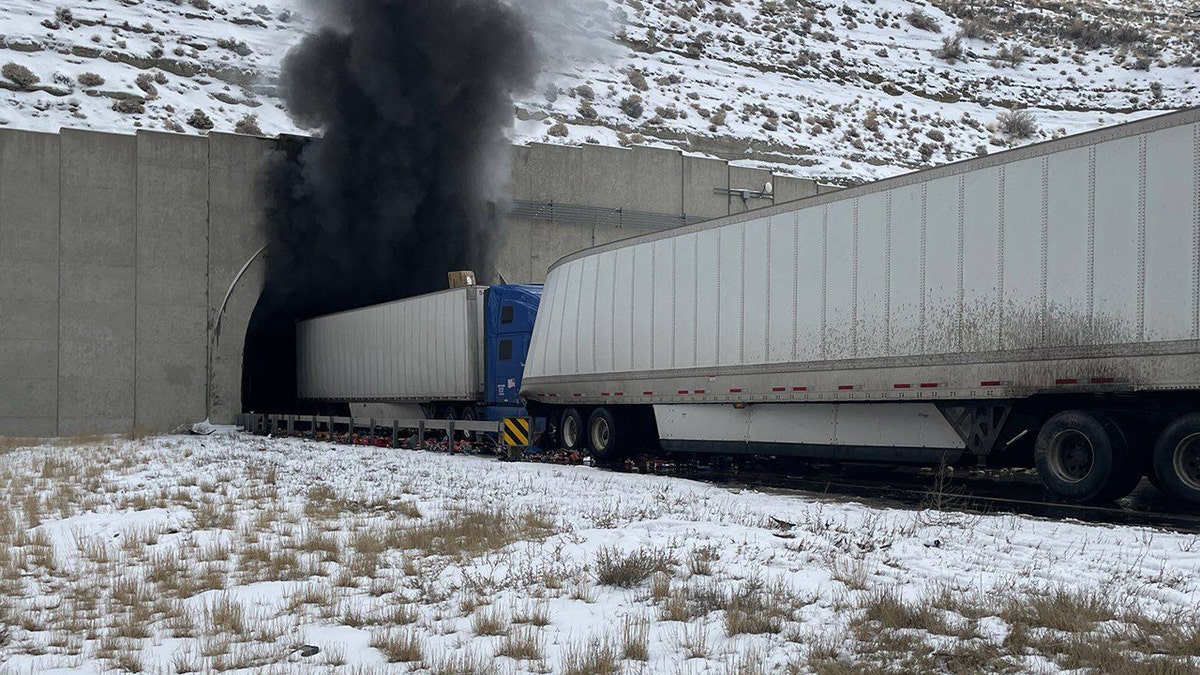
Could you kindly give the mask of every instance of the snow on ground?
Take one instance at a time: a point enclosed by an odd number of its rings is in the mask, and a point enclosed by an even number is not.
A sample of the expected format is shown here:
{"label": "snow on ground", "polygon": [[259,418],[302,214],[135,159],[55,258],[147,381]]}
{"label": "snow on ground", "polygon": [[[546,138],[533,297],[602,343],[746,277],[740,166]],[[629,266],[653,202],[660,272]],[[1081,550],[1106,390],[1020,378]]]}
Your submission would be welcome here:
{"label": "snow on ground", "polygon": [[[235,436],[61,442],[0,452],[0,672],[200,671],[204,670],[353,672],[726,673],[791,672],[1197,672],[1200,542],[1195,535],[1017,517],[884,509],[805,496],[772,495],[662,477],[620,474],[583,466],[499,463],[494,459]],[[322,650],[303,657],[303,644]]]}

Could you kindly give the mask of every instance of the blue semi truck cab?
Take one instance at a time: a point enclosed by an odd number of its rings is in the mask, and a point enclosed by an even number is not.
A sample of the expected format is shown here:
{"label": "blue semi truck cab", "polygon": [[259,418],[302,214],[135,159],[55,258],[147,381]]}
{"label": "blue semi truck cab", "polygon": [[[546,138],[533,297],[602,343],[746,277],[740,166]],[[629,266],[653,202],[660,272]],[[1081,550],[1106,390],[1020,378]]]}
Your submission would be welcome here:
{"label": "blue semi truck cab", "polygon": [[527,416],[519,397],[526,358],[529,350],[534,324],[542,293],[542,285],[497,285],[488,288],[484,323],[484,360],[485,366],[483,416],[485,420],[498,421],[506,417]]}

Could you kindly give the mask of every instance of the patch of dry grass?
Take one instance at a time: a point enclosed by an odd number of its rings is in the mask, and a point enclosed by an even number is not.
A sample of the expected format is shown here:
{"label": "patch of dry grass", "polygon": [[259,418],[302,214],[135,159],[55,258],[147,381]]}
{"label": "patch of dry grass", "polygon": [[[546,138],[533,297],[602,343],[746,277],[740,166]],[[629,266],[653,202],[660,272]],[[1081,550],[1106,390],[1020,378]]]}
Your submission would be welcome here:
{"label": "patch of dry grass", "polygon": [[593,638],[584,642],[568,644],[564,649],[562,662],[562,675],[614,675],[620,671],[620,660],[616,649],[609,641],[598,638]]}
{"label": "patch of dry grass", "polygon": [[476,635],[485,636],[496,636],[508,634],[511,621],[508,615],[502,610],[494,606],[474,612],[471,617],[471,628]]}
{"label": "patch of dry grass", "polygon": [[496,672],[493,660],[473,650],[465,650],[454,653],[435,655],[429,665],[429,670],[432,675],[490,675]]}
{"label": "patch of dry grass", "polygon": [[468,558],[503,549],[512,544],[524,541],[541,541],[561,531],[558,524],[541,513],[531,510],[512,512],[501,509],[469,510],[451,512],[444,517],[408,528],[394,530],[389,542],[395,548],[407,551],[419,550],[431,555]]}
{"label": "patch of dry grass", "polygon": [[595,563],[598,582],[602,585],[629,588],[637,586],[658,572],[669,573],[673,565],[677,564],[668,552],[642,548],[624,553],[616,548],[601,548],[597,554]]}
{"label": "patch of dry grass", "polygon": [[650,622],[646,617],[631,617],[627,616],[622,623],[622,657],[629,660],[644,661],[649,661],[649,644]]}
{"label": "patch of dry grass", "polygon": [[[859,595],[854,609],[855,615],[846,634],[811,643],[804,666],[821,675],[852,673],[964,672],[1011,673],[1025,672],[1030,655],[1045,659],[1066,670],[1092,673],[1151,674],[1199,673],[1200,624],[1181,616],[1157,621],[1134,611],[1119,612],[1107,599],[1094,592],[1055,587],[1016,592],[1000,597],[965,596],[944,586],[910,602],[893,589],[876,589]],[[983,638],[976,623],[986,616],[1001,619],[1010,627],[1005,639],[1000,644]]]}
{"label": "patch of dry grass", "polygon": [[407,628],[392,628],[373,632],[370,639],[370,646],[381,652],[389,663],[409,663],[422,661],[424,655],[419,634],[414,630]]}
{"label": "patch of dry grass", "polygon": [[523,627],[508,632],[505,638],[496,649],[496,656],[505,656],[517,660],[539,660],[543,658],[544,649],[539,631],[534,627]]}

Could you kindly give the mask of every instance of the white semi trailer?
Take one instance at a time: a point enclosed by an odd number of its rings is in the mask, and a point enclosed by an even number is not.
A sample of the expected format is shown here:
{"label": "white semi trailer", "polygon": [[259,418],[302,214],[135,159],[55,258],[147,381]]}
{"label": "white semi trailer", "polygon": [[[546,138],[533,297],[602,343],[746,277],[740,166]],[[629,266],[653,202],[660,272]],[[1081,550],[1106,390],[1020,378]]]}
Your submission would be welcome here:
{"label": "white semi trailer", "polygon": [[773,207],[601,246],[561,259],[549,272],[526,366],[522,394],[532,410],[557,422],[561,443],[603,456],[657,442],[663,449],[895,462],[975,461],[982,463],[1034,462],[1049,489],[1069,500],[1106,500],[1125,496],[1145,474],[1176,498],[1200,504],[1200,110],[1194,109],[958,163]]}

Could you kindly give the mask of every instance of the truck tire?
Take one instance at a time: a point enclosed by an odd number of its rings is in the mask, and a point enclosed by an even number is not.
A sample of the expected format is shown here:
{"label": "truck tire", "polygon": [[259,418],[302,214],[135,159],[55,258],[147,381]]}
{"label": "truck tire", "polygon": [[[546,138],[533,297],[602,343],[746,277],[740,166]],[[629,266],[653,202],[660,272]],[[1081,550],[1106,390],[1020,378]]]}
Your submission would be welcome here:
{"label": "truck tire", "polygon": [[[473,406],[467,406],[462,411],[461,420],[465,422],[475,422],[478,418],[478,414]],[[462,431],[461,436],[470,443],[474,443],[478,440],[476,432],[470,431]]]}
{"label": "truck tire", "polygon": [[1194,505],[1200,504],[1200,413],[1193,413],[1177,419],[1166,428],[1159,437],[1155,447],[1153,462],[1153,472],[1156,478],[1155,483],[1162,491],[1175,500]]}
{"label": "truck tire", "polygon": [[1143,477],[1127,445],[1125,436],[1115,423],[1101,414],[1078,410],[1059,413],[1045,423],[1038,436],[1035,449],[1035,460],[1039,474],[1046,487],[1063,499],[1074,502],[1112,501],[1128,495]]}
{"label": "truck tire", "polygon": [[620,443],[628,433],[628,429],[622,427],[623,419],[615,415],[606,407],[595,408],[589,417],[587,428],[587,446],[592,457],[599,461],[608,461],[618,458]]}
{"label": "truck tire", "polygon": [[[442,420],[450,421],[451,420],[458,420],[458,414],[453,405],[446,405],[440,416]],[[454,438],[450,439],[451,442],[459,440],[459,432],[455,432]],[[449,437],[448,430],[445,434],[448,439]]]}
{"label": "truck tire", "polygon": [[584,439],[585,433],[584,421],[578,410],[574,408],[567,408],[561,415],[559,426],[559,435],[561,447],[566,450],[581,450],[586,444]]}

